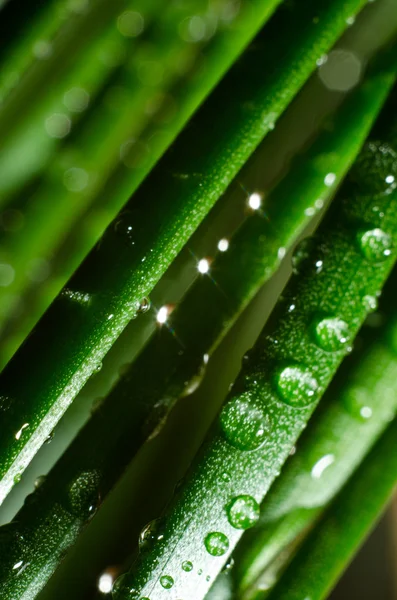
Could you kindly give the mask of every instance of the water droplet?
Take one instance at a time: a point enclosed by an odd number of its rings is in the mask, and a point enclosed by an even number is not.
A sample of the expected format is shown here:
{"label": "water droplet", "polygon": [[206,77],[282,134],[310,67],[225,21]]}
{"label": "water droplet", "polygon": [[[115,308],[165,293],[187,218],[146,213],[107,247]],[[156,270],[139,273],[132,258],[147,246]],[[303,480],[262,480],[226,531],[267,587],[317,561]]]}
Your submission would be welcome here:
{"label": "water droplet", "polygon": [[155,542],[162,540],[164,536],[162,532],[162,519],[155,519],[147,524],[142,530],[139,537],[139,549],[141,552],[149,550]]}
{"label": "water droplet", "polygon": [[327,468],[335,461],[335,456],[332,454],[328,454],[326,455],[325,455],[316,462],[311,471],[311,476],[315,479],[319,479]]}
{"label": "water droplet", "polygon": [[257,192],[253,192],[248,198],[248,206],[253,210],[257,210],[261,207],[262,201],[262,194],[261,194]]}
{"label": "water droplet", "polygon": [[95,470],[83,472],[75,478],[70,486],[68,494],[68,502],[69,508],[73,514],[84,520],[85,520],[93,516],[98,507],[100,500],[99,489],[100,477],[100,473]]}
{"label": "water droplet", "polygon": [[341,350],[350,339],[349,325],[343,320],[336,317],[326,317],[315,323],[314,328],[315,339],[318,345],[323,349],[330,352]]}
{"label": "water droplet", "polygon": [[206,274],[209,272],[210,268],[210,260],[206,258],[204,258],[198,261],[197,268],[200,274]]}
{"label": "water droplet", "polygon": [[390,193],[396,186],[395,179],[397,172],[397,154],[390,145],[381,141],[371,141],[364,146],[359,156],[349,174],[349,178],[354,182],[364,196],[371,196],[383,193]]}
{"label": "water droplet", "polygon": [[78,291],[72,290],[66,287],[61,291],[61,297],[66,298],[83,306],[87,306],[91,301],[91,294],[85,293]]}
{"label": "water droplet", "polygon": [[138,312],[139,313],[143,314],[149,311],[151,307],[151,303],[149,298],[145,297],[141,299],[139,303]]}
{"label": "water droplet", "polygon": [[131,585],[129,580],[128,573],[126,573],[119,576],[113,584],[112,593],[114,600],[126,600],[128,597],[128,600],[137,600],[139,597],[139,592]]}
{"label": "water droplet", "polygon": [[270,426],[269,418],[261,404],[257,401],[250,398],[248,394],[242,394],[229,400],[222,410],[220,417],[220,425],[224,435],[229,443],[239,449],[245,451],[253,450],[259,448],[264,442]]}
{"label": "water droplet", "polygon": [[303,407],[315,401],[318,389],[318,382],[306,368],[298,365],[286,367],[279,372],[277,376],[277,388],[282,399],[288,404],[294,407]]}
{"label": "water droplet", "polygon": [[310,237],[304,239],[298,243],[294,250],[292,257],[292,269],[295,275],[302,273],[307,269],[313,269],[315,273],[320,273],[323,267],[323,261],[316,251],[316,241],[314,237]]}
{"label": "water droplet", "polygon": [[193,567],[193,563],[190,561],[184,561],[182,564],[182,568],[185,572],[189,572],[192,571]]}
{"label": "water droplet", "polygon": [[165,575],[160,577],[160,583],[163,588],[168,589],[172,588],[173,584],[174,586],[174,581],[172,577],[168,575]]}
{"label": "water droplet", "polygon": [[227,483],[231,481],[231,477],[229,473],[225,472],[223,472],[221,476],[222,480]]}
{"label": "water droplet", "polygon": [[208,576],[207,574],[206,581],[209,582],[211,578],[209,574]]}
{"label": "water droplet", "polygon": [[387,259],[391,254],[393,247],[391,236],[379,228],[375,228],[359,234],[359,245],[362,253],[366,259],[372,262],[381,262]]}
{"label": "water droplet", "polygon": [[219,251],[224,252],[228,250],[229,246],[229,241],[225,238],[224,238],[220,240],[219,239],[218,246]]}
{"label": "water droplet", "polygon": [[21,481],[23,473],[23,471],[20,471],[14,476],[13,481],[16,486]]}
{"label": "water droplet", "polygon": [[29,423],[24,423],[20,429],[15,433],[15,439],[19,441],[27,428],[29,427]]}
{"label": "water droplet", "polygon": [[42,475],[37,477],[34,483],[34,487],[36,491],[38,489],[42,486],[46,479],[46,476],[44,475]]}
{"label": "water droplet", "polygon": [[369,295],[365,295],[362,300],[363,305],[366,311],[371,312],[375,312],[378,307],[378,302],[376,297],[374,296]]}
{"label": "water droplet", "polygon": [[105,572],[101,574],[98,580],[98,590],[103,594],[108,594],[112,591],[114,579],[112,573],[110,572],[105,571]]}
{"label": "water droplet", "polygon": [[222,570],[222,573],[225,573],[230,571],[234,566],[235,562],[232,556],[230,556],[224,566]]}
{"label": "water droplet", "polygon": [[229,542],[228,537],[224,534],[220,532],[210,532],[206,537],[204,541],[207,552],[213,556],[221,556],[227,552],[229,548]]}
{"label": "water droplet", "polygon": [[247,529],[253,526],[260,516],[260,509],[258,504],[253,496],[245,495],[241,495],[232,499],[232,500],[228,505],[226,509],[229,522],[234,528],[241,529]]}
{"label": "water droplet", "polygon": [[328,187],[330,187],[335,183],[336,179],[336,174],[332,173],[329,173],[325,176],[324,181],[325,185]]}
{"label": "water droplet", "polygon": [[97,374],[102,370],[103,366],[102,360],[95,365],[95,366],[93,370],[93,374]]}

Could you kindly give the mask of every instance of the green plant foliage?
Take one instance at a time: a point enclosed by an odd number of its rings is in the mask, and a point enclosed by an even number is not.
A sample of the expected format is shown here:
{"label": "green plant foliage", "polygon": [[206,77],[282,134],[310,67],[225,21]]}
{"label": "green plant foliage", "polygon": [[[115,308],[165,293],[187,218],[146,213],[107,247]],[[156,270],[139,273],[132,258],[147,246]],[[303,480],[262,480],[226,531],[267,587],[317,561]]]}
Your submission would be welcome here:
{"label": "green plant foliage", "polygon": [[244,536],[235,556],[236,567],[231,574],[239,595],[247,599],[264,596],[265,592],[259,593],[257,589],[269,587],[272,582],[265,570],[284,553],[284,557],[278,568],[288,559],[290,553],[286,549],[305,534],[344,484],[394,416],[397,406],[397,390],[395,384],[395,375],[397,364],[395,340],[396,336],[396,324],[393,318],[393,281],[392,277],[386,299],[388,310],[380,314],[388,318],[381,331],[377,330],[377,341],[371,341],[373,329],[368,326],[359,339],[364,349],[356,351],[352,358],[345,361],[310,423],[308,428],[298,441],[298,451],[287,462],[280,477],[272,487],[264,503],[260,521],[257,526]]}
{"label": "green plant foliage", "polygon": [[397,432],[397,423],[394,419],[369,455],[322,517],[315,528],[304,543],[279,583],[270,595],[268,599],[291,600],[307,597],[317,600],[325,598],[376,522],[395,489],[397,468],[396,436]]}
{"label": "green plant foliage", "polygon": [[[7,528],[9,539],[3,543],[0,559],[3,569],[0,587],[2,597],[16,600],[28,592],[41,589],[85,524],[97,509],[99,497],[103,500],[135,453],[147,438],[159,430],[168,413],[178,398],[193,391],[199,384],[209,356],[261,285],[276,269],[280,260],[280,248],[289,247],[297,234],[311,217],[304,213],[306,208],[320,198],[325,201],[332,189],[324,183],[330,164],[324,157],[335,156],[332,167],[338,182],[364,139],[394,79],[394,74],[376,65],[366,82],[353,95],[335,118],[335,128],[320,134],[308,153],[293,165],[289,174],[266,199],[266,215],[251,210],[240,230],[221,249],[211,266],[209,274],[199,276],[179,306],[170,314],[163,310],[166,323],[161,332],[157,331],[140,355],[80,432],[68,450]],[[90,506],[82,506],[80,514],[70,507],[70,491],[84,484],[88,477],[96,481],[86,499]],[[13,566],[22,560],[27,565],[18,578],[12,576]],[[284,228],[282,215],[287,207],[292,215]],[[110,430],[118,433],[113,436],[107,435]],[[141,308],[147,312],[149,303]],[[250,256],[256,256],[255,262],[250,261]],[[181,355],[181,343],[185,349]]]}
{"label": "green plant foliage", "polygon": [[[311,3],[296,15],[301,24],[292,45],[290,35],[290,20],[276,20],[278,35],[274,42],[282,46],[280,64],[272,59],[265,78],[263,74],[264,61],[268,60],[269,36],[260,34],[245,60],[237,62],[205,105],[140,187],[124,211],[108,229],[99,245],[92,251],[44,316],[30,337],[5,368],[0,378],[0,394],[3,399],[3,435],[0,441],[1,474],[0,487],[0,503],[4,499],[72,401],[129,321],[137,315],[143,298],[147,296],[185,243],[288,104],[314,68],[316,57],[326,51],[345,27],[347,17],[362,4],[357,0],[346,2],[325,2],[320,8]],[[370,237],[364,244],[370,250],[372,243]],[[220,116],[213,121],[213,110]],[[313,23],[313,15],[322,19]],[[201,131],[208,131],[208,136],[201,136]],[[22,368],[25,378],[19,377]],[[35,343],[39,337],[40,347]]]}
{"label": "green plant foliage", "polygon": [[[371,307],[369,300],[378,294],[393,264],[394,240],[397,230],[397,198],[394,188],[395,151],[386,137],[379,140],[376,125],[349,178],[340,190],[332,208],[313,239],[304,240],[296,248],[293,259],[294,275],[254,347],[244,359],[242,369],[210,434],[162,521],[159,535],[141,556],[130,573],[121,577],[113,592],[116,599],[167,597],[163,577],[171,578],[175,597],[204,596],[246,528],[255,524],[258,517],[259,506],[330,381]],[[196,567],[191,573],[185,574],[181,566],[186,559]],[[371,172],[370,185],[363,185],[363,178]],[[239,525],[236,513],[243,519]]]}

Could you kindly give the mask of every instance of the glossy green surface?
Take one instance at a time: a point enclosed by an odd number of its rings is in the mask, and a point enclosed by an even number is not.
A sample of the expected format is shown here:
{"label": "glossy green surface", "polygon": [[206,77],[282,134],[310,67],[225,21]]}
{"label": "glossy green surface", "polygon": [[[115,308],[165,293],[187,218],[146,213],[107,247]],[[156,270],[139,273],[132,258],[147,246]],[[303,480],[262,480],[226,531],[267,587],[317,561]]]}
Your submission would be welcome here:
{"label": "glossy green surface", "polygon": [[[394,151],[384,137],[378,145],[376,128],[359,157],[356,167],[339,192],[330,212],[320,227],[315,238],[303,241],[296,249],[293,262],[295,273],[258,340],[243,362],[242,369],[211,432],[193,464],[182,486],[161,521],[161,534],[140,556],[130,572],[121,578],[115,588],[114,597],[118,600],[146,597],[158,600],[167,597],[160,579],[166,575],[174,580],[171,598],[203,597],[241,536],[242,530],[232,526],[227,508],[236,496],[248,495],[261,502],[334,374],[369,310],[367,299],[379,292],[394,262],[394,240],[397,233],[397,196],[392,182],[383,178],[383,150],[392,155]],[[348,332],[341,330],[337,350],[324,349],[324,329],[320,343],[316,331],[324,319],[341,319],[348,325]],[[220,540],[216,554],[208,550],[208,535]],[[187,574],[180,568],[184,560],[191,561],[195,568]],[[372,170],[371,189],[367,184],[363,191],[362,178]],[[335,334],[329,331],[326,338]]]}
{"label": "glossy green surface", "polygon": [[[231,574],[239,597],[256,598],[260,588],[268,578],[265,570],[292,542],[305,534],[356,469],[377,439],[395,415],[397,407],[397,389],[395,385],[395,375],[397,367],[396,340],[397,328],[393,312],[395,278],[391,277],[386,296],[387,310],[380,313],[387,320],[383,327],[376,330],[376,340],[370,341],[375,331],[369,326],[360,336],[360,343],[364,348],[355,352],[342,366],[313,417],[308,428],[299,439],[296,451],[283,468],[281,476],[272,487],[263,505],[260,522],[241,541],[235,555],[236,567]],[[377,301],[373,298],[374,307]]]}
{"label": "glossy green surface", "polygon": [[394,419],[369,455],[333,502],[305,541],[280,581],[269,596],[269,600],[297,600],[303,598],[318,600],[325,599],[357,551],[383,511],[395,488],[397,480],[397,423]]}
{"label": "glossy green surface", "polygon": [[[147,295],[238,171],[312,71],[317,56],[327,50],[346,25],[346,18],[362,5],[359,0],[325,3],[319,9],[314,3],[297,12],[302,26],[288,48],[290,20],[284,20],[281,12],[276,21],[277,40],[270,42],[282,45],[283,51],[281,62],[272,60],[265,77],[261,77],[268,54],[270,40],[268,34],[259,35],[245,59],[237,62],[215,92],[134,195],[126,209],[107,230],[102,240],[76,272],[35,329],[0,375],[0,396],[2,400],[2,416],[0,502],[5,497],[72,401],[129,321],[137,315],[142,298]],[[313,15],[321,15],[320,22],[313,22]],[[205,137],[200,134],[205,130],[209,132]]]}
{"label": "glossy green surface", "polygon": [[[199,276],[183,300],[170,315],[165,326],[155,334],[141,354],[99,408],[29,502],[16,516],[18,535],[11,538],[0,557],[4,569],[0,589],[4,597],[18,598],[29,590],[40,589],[56,567],[60,558],[76,539],[85,523],[85,518],[75,519],[66,511],[58,510],[68,496],[68,490],[79,481],[81,472],[97,474],[96,487],[102,501],[135,453],[149,436],[160,429],[166,416],[178,398],[193,391],[200,382],[205,367],[203,356],[211,353],[260,286],[279,265],[279,247],[289,246],[310,217],[305,214],[305,209],[321,196],[324,200],[331,190],[323,183],[330,163],[319,158],[336,155],[332,150],[339,149],[332,165],[337,183],[357,151],[394,79],[394,74],[377,65],[368,76],[368,80],[353,95],[337,114],[332,132],[322,132],[307,154],[293,165],[289,174],[267,198],[267,218],[252,212],[238,231],[229,241],[228,250],[220,252],[211,265],[209,275]],[[10,577],[18,556],[22,559],[34,556],[18,578]],[[283,227],[284,207],[289,207],[294,217]],[[255,510],[250,510],[247,518],[255,514]],[[181,342],[186,351],[181,353]],[[290,192],[294,181],[294,193]]]}

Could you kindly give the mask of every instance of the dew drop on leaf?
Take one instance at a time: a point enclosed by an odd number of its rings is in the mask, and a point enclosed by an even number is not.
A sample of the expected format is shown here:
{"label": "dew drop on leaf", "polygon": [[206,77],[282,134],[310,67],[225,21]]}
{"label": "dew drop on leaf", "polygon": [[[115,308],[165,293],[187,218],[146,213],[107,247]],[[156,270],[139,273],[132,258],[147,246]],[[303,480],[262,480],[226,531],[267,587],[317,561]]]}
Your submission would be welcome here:
{"label": "dew drop on leaf", "polygon": [[318,346],[327,351],[330,352],[341,350],[350,339],[350,333],[348,324],[342,319],[335,317],[327,317],[315,322],[314,327],[315,340]]}
{"label": "dew drop on leaf", "polygon": [[68,497],[68,502],[69,508],[73,514],[82,519],[85,520],[91,517],[96,511],[99,505],[100,499],[99,489],[100,475],[98,471],[93,470],[91,471],[84,471],[74,479],[69,488]]}
{"label": "dew drop on leaf", "polygon": [[114,600],[135,600],[139,598],[139,592],[130,584],[129,580],[128,573],[126,573],[119,576],[116,580],[113,585],[112,591],[112,595]]}
{"label": "dew drop on leaf", "polygon": [[225,564],[222,570],[222,573],[226,573],[230,571],[234,566],[234,560],[232,556],[231,555]]}
{"label": "dew drop on leaf", "polygon": [[240,495],[233,498],[226,508],[229,523],[236,529],[247,529],[253,526],[259,518],[260,512],[259,506],[255,499],[249,495]]}
{"label": "dew drop on leaf", "polygon": [[210,532],[205,538],[204,542],[206,549],[210,555],[215,556],[221,556],[226,553],[229,547],[229,541],[228,537],[224,534],[220,532]]}
{"label": "dew drop on leaf", "polygon": [[392,254],[393,246],[391,236],[378,227],[360,234],[358,239],[361,252],[366,259],[371,262],[381,262],[387,259]]}
{"label": "dew drop on leaf", "polygon": [[364,307],[367,312],[373,312],[377,309],[378,305],[378,302],[376,297],[371,295],[365,295],[362,300],[362,303]]}
{"label": "dew drop on leaf", "polygon": [[292,256],[292,269],[294,274],[299,274],[308,269],[313,269],[315,273],[320,273],[323,267],[323,261],[316,251],[316,239],[313,237],[308,237],[299,242],[296,246]]}
{"label": "dew drop on leaf", "polygon": [[138,308],[138,313],[143,314],[149,311],[151,306],[151,303],[149,298],[145,297],[140,300]]}
{"label": "dew drop on leaf", "polygon": [[306,368],[298,365],[286,367],[279,372],[277,376],[277,389],[283,401],[294,407],[303,407],[314,402],[316,399],[318,388],[318,382]]}
{"label": "dew drop on leaf", "polygon": [[395,177],[397,173],[397,155],[390,145],[381,141],[377,140],[368,142],[363,148],[348,177],[356,184],[362,194],[368,196],[390,192],[395,186]]}
{"label": "dew drop on leaf", "polygon": [[182,564],[182,568],[185,572],[189,572],[192,571],[193,567],[193,563],[190,561],[184,561]]}
{"label": "dew drop on leaf", "polygon": [[269,427],[269,418],[264,409],[258,401],[250,398],[248,394],[242,394],[229,400],[223,409],[220,415],[220,426],[223,433],[228,442],[235,447],[241,450],[246,451],[257,449],[264,443]]}
{"label": "dew drop on leaf", "polygon": [[40,475],[35,479],[34,486],[35,490],[39,489],[42,486],[46,479],[46,476],[44,475]]}
{"label": "dew drop on leaf", "polygon": [[156,541],[160,541],[163,537],[163,534],[161,530],[162,520],[160,519],[155,519],[146,525],[142,530],[139,537],[139,550],[144,551],[148,550]]}
{"label": "dew drop on leaf", "polygon": [[160,577],[160,583],[163,588],[168,589],[172,588],[173,584],[174,586],[174,581],[172,577],[168,575],[165,575]]}

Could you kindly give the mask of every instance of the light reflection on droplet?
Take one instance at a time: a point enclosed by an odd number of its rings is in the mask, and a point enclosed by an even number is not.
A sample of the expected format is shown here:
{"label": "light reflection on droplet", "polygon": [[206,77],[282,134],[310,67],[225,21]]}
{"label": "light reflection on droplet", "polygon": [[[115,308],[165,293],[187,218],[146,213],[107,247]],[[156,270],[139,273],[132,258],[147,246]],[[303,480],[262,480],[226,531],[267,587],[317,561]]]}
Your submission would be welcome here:
{"label": "light reflection on droplet", "polygon": [[260,193],[256,192],[254,192],[249,196],[248,200],[248,204],[250,208],[254,210],[258,210],[261,206],[262,202],[262,197]]}
{"label": "light reflection on droplet", "polygon": [[325,177],[324,180],[325,185],[328,187],[332,186],[335,182],[336,178],[336,174],[332,173],[328,173]]}
{"label": "light reflection on droplet", "polygon": [[372,414],[373,411],[372,411],[371,407],[367,406],[363,406],[360,410],[360,414],[364,419],[368,419],[371,418]]}
{"label": "light reflection on droplet", "polygon": [[335,461],[335,456],[332,454],[328,454],[319,459],[313,467],[311,471],[311,476],[315,479],[319,479],[327,468]]}
{"label": "light reflection on droplet", "polygon": [[19,431],[15,434],[15,438],[16,440],[20,440],[25,429],[29,427],[29,423],[24,423],[26,424],[23,424]]}
{"label": "light reflection on droplet", "polygon": [[157,318],[156,316],[157,321],[159,324],[163,324],[166,323],[167,320],[170,313],[169,307],[165,305],[166,306],[162,306],[157,313]]}
{"label": "light reflection on droplet", "polygon": [[222,252],[224,252],[228,250],[229,246],[229,242],[226,238],[222,238],[224,239],[219,240],[218,245],[218,249]]}
{"label": "light reflection on droplet", "polygon": [[98,582],[98,589],[101,593],[105,594],[109,594],[112,590],[114,580],[112,575],[107,572],[105,572],[99,577]]}
{"label": "light reflection on droplet", "polygon": [[209,260],[205,258],[202,258],[198,263],[197,267],[198,271],[202,274],[206,274],[209,272],[210,266]]}

